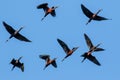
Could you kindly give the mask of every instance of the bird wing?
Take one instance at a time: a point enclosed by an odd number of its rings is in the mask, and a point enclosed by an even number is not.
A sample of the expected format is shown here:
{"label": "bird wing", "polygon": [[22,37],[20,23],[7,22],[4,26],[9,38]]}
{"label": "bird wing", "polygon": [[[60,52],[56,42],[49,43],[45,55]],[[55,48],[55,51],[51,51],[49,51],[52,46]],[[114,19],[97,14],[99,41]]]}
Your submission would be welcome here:
{"label": "bird wing", "polygon": [[95,16],[97,17],[93,18],[93,20],[98,20],[99,21],[104,20],[108,20],[108,18],[103,17],[99,16]]}
{"label": "bird wing", "polygon": [[14,59],[12,59],[10,63],[13,65],[15,65],[16,60]]}
{"label": "bird wing", "polygon": [[22,63],[21,67],[20,67],[22,72],[24,72],[24,64]]}
{"label": "bird wing", "polygon": [[84,14],[89,18],[91,18],[93,14],[93,13],[82,4],[81,3],[81,7]]}
{"label": "bird wing", "polygon": [[56,16],[56,13],[54,9],[50,14],[54,17]]}
{"label": "bird wing", "polygon": [[97,65],[100,66],[101,65],[95,57],[91,55],[90,55],[86,58],[91,61]]}
{"label": "bird wing", "polygon": [[89,47],[89,49],[90,51],[93,47],[93,45],[89,37],[85,34],[84,35],[85,39],[88,47]]}
{"label": "bird wing", "polygon": [[50,59],[50,55],[39,55],[39,58],[46,60],[46,59]]}
{"label": "bird wing", "polygon": [[65,52],[67,54],[70,50],[66,43],[65,44],[62,40],[58,39],[57,40],[58,42],[61,46]]}
{"label": "bird wing", "polygon": [[56,68],[57,68],[57,65],[55,59],[51,64]]}
{"label": "bird wing", "polygon": [[14,37],[22,41],[31,42],[31,41],[19,33],[17,33]]}
{"label": "bird wing", "polygon": [[12,27],[5,22],[3,20],[3,24],[6,30],[11,34],[13,34],[15,31]]}
{"label": "bird wing", "polygon": [[38,4],[37,9],[43,9],[45,11],[49,9],[48,4],[49,3],[44,3],[39,5]]}
{"label": "bird wing", "polygon": [[106,49],[101,48],[97,48],[93,51],[104,51]]}

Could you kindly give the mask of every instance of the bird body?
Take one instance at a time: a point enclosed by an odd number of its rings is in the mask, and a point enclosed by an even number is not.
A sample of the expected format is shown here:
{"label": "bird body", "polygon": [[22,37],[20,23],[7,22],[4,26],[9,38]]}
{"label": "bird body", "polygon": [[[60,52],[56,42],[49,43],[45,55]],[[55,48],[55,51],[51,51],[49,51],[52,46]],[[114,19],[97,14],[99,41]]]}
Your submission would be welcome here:
{"label": "bird body", "polygon": [[50,13],[55,9],[50,8],[45,12]]}

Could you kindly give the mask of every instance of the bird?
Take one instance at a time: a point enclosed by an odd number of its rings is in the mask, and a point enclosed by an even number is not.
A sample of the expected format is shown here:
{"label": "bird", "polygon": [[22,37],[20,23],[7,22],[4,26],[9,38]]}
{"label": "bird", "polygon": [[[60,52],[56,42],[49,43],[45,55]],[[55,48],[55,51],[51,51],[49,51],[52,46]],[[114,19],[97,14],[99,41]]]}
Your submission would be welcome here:
{"label": "bird", "polygon": [[31,41],[19,33],[23,28],[22,26],[19,30],[17,30],[13,29],[12,27],[5,22],[3,20],[3,24],[5,28],[8,32],[9,34],[10,32],[10,36],[8,40],[6,40],[7,43],[9,39],[12,39],[10,38],[14,37],[19,40],[27,42],[31,42]]}
{"label": "bird", "polygon": [[58,42],[63,49],[65,51],[66,55],[62,60],[63,61],[68,57],[72,55],[79,47],[73,47],[71,50],[66,43],[59,39],[57,39]]}
{"label": "bird", "polygon": [[59,7],[57,6],[53,6],[50,8],[48,7],[48,3],[43,3],[39,5],[38,4],[37,9],[43,9],[45,13],[44,17],[40,20],[42,21],[48,14],[51,14],[54,18],[56,15],[55,9]]}
{"label": "bird", "polygon": [[40,58],[46,61],[45,67],[42,69],[44,70],[51,64],[53,67],[57,68],[57,66],[56,59],[58,58],[55,58],[51,60],[50,57],[50,55],[44,54],[43,55],[39,55],[39,59]]}
{"label": "bird", "polygon": [[86,58],[87,59],[91,61],[97,65],[100,66],[101,65],[98,60],[97,60],[95,56],[92,55],[93,52],[100,51],[104,51],[104,49],[103,48],[99,48],[99,47],[101,43],[100,43],[95,46],[93,44],[90,39],[87,35],[87,34],[84,33],[84,37],[86,42],[89,49],[89,51],[84,53],[85,54],[83,54],[80,56],[85,58],[81,61],[83,62]]}
{"label": "bird", "polygon": [[24,63],[21,63],[20,61],[22,57],[22,56],[18,58],[20,59],[15,59],[13,58],[10,63],[11,64],[13,65],[12,69],[10,70],[12,70],[16,67],[20,68],[23,73],[24,71]]}
{"label": "bird", "polygon": [[93,20],[99,21],[104,20],[112,20],[104,17],[98,16],[98,13],[102,11],[102,9],[100,9],[95,13],[93,13],[82,4],[81,3],[81,8],[83,12],[89,19],[87,23],[86,24],[86,25],[92,21]]}

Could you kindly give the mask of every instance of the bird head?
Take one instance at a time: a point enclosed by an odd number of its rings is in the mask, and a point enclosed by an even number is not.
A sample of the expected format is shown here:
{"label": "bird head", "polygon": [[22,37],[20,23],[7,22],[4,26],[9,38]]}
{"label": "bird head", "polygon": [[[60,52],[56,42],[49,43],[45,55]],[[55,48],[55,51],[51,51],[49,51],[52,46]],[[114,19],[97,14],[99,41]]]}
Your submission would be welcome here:
{"label": "bird head", "polygon": [[73,52],[77,50],[79,47],[74,47],[72,50]]}
{"label": "bird head", "polygon": [[54,9],[58,8],[58,6],[53,6],[52,9],[56,10]]}

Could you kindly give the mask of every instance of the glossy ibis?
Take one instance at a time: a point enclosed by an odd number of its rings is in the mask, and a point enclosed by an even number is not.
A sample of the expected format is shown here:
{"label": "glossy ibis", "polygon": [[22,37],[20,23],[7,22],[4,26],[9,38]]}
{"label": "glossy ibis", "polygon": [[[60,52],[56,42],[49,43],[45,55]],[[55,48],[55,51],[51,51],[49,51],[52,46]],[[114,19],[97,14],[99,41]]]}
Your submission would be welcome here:
{"label": "glossy ibis", "polygon": [[50,8],[48,7],[48,3],[44,3],[39,5],[38,4],[37,9],[43,9],[45,13],[44,17],[40,20],[42,21],[48,14],[51,14],[54,18],[56,15],[55,9],[59,7],[57,6],[53,6]]}
{"label": "glossy ibis", "polygon": [[86,24],[86,25],[92,21],[93,20],[99,21],[104,20],[111,20],[109,19],[104,17],[98,16],[98,13],[103,10],[101,9],[97,11],[99,12],[93,13],[82,4],[81,3],[81,7],[83,12],[89,19],[87,23]]}
{"label": "glossy ibis", "polygon": [[3,24],[5,28],[10,34],[10,36],[8,40],[6,40],[6,42],[13,37],[14,37],[19,40],[27,42],[32,42],[29,40],[25,37],[19,33],[23,28],[22,26],[19,30],[16,30],[12,28],[12,27],[5,22],[3,20]]}
{"label": "glossy ibis", "polygon": [[39,59],[40,58],[46,61],[46,63],[44,69],[45,70],[51,63],[53,67],[57,68],[56,60],[57,58],[52,59],[51,61],[50,56],[51,55],[39,55]]}
{"label": "glossy ibis", "polygon": [[24,63],[21,63],[20,60],[22,57],[18,58],[20,59],[15,59],[13,58],[10,63],[13,65],[12,70],[16,67],[20,68],[23,73],[24,71]]}
{"label": "glossy ibis", "polygon": [[75,47],[71,50],[67,45],[66,43],[59,39],[57,39],[58,42],[63,49],[65,51],[66,55],[63,59],[62,61],[64,61],[64,59],[65,59],[71,55],[72,55],[74,51],[75,51],[80,47]]}

